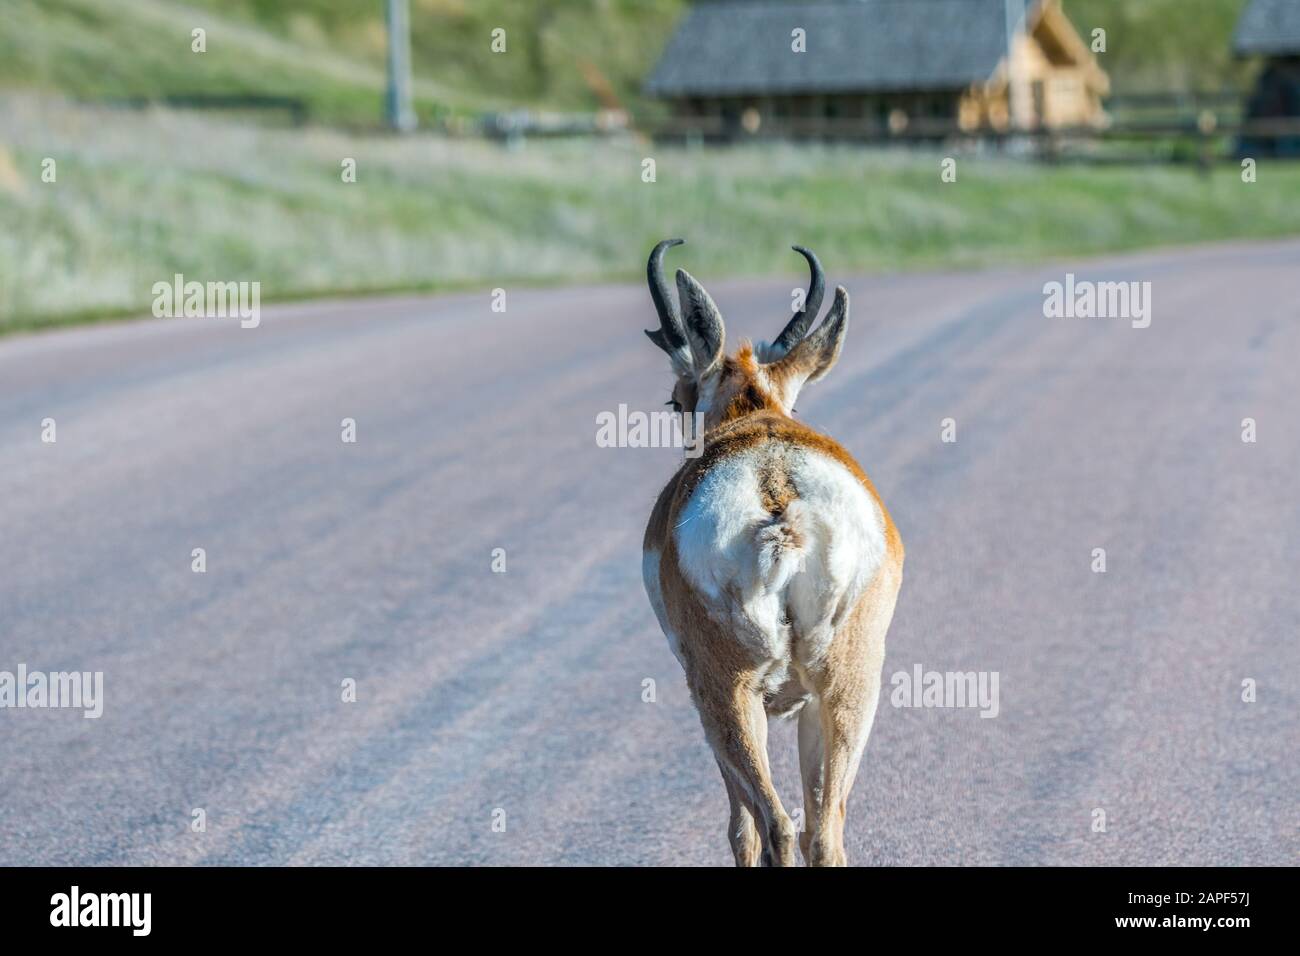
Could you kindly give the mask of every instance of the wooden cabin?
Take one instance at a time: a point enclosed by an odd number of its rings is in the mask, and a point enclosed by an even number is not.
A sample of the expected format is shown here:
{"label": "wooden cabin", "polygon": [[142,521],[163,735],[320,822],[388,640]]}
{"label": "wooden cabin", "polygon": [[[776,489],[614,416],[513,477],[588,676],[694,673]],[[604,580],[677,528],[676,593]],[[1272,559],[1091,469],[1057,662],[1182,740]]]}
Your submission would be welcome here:
{"label": "wooden cabin", "polygon": [[974,130],[986,126],[998,131],[1098,125],[1105,121],[1102,102],[1110,83],[1087,44],[1065,16],[1059,0],[815,0],[699,0],[683,18],[646,85],[649,94],[668,101],[682,127],[712,128],[735,134],[841,133]]}
{"label": "wooden cabin", "polygon": [[[1246,120],[1300,119],[1300,0],[1252,0],[1243,11],[1234,38],[1234,50],[1239,57],[1261,57],[1262,67],[1244,110]],[[1272,137],[1244,137],[1238,150],[1245,155],[1265,155],[1300,156],[1300,136],[1276,136]]]}

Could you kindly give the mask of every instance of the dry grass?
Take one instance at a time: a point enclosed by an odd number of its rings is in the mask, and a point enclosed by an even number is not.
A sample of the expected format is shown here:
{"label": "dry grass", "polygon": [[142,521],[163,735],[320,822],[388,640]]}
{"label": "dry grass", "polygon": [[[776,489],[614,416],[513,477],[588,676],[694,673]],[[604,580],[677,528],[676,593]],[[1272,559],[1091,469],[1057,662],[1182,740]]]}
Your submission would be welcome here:
{"label": "dry grass", "polygon": [[[530,143],[518,152],[479,142],[353,135],[326,129],[271,129],[194,114],[99,109],[13,95],[0,106],[0,329],[148,308],[151,284],[179,272],[202,280],[258,280],[265,299],[384,289],[424,289],[476,283],[572,281],[637,275],[650,244],[668,234],[689,238],[693,265],[706,274],[792,272],[791,242],[809,242],[835,270],[878,270],[933,265],[967,266],[1201,240],[1288,234],[1300,224],[1300,166],[1264,165],[1257,184],[1245,184],[1231,167],[1207,179],[1182,168],[1049,168],[1008,161],[960,159],[958,183],[940,183],[938,154],[772,146],[713,151],[663,149],[631,141]],[[340,163],[346,156],[358,160],[358,183],[343,183]],[[657,183],[641,182],[641,160],[649,154],[657,160]],[[40,182],[42,158],[57,160],[57,183]]]}

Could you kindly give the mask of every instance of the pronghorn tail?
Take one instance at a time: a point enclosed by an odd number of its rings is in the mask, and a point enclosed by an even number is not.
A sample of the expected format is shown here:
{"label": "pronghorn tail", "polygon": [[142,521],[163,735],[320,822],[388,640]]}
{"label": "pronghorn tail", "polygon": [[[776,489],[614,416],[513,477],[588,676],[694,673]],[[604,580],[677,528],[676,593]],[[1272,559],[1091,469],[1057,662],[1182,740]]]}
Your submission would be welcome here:
{"label": "pronghorn tail", "polygon": [[758,529],[756,535],[758,574],[765,593],[772,594],[784,590],[794,575],[804,568],[809,532],[808,517],[804,503],[796,497],[788,503],[783,511],[769,522]]}

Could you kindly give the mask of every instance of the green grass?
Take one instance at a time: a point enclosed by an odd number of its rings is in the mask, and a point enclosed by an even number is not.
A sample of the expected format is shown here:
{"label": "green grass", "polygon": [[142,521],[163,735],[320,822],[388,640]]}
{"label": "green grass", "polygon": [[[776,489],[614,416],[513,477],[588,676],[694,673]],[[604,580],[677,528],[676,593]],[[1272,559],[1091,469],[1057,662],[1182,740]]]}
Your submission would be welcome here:
{"label": "green grass", "polygon": [[[577,110],[591,109],[601,105],[587,73],[593,68],[623,105],[639,111],[647,107],[640,88],[686,5],[688,0],[409,0],[414,68],[417,76],[428,77],[475,100]],[[384,33],[381,0],[198,0],[200,6],[230,14],[287,39],[319,41],[359,59],[381,63]],[[506,30],[507,53],[497,55],[490,50],[491,33],[497,27]]]}
{"label": "green grass", "polygon": [[[264,31],[237,24],[211,23],[179,6],[154,0],[7,0],[0,24],[0,87],[60,92],[78,98],[102,100],[198,93],[253,93],[306,97],[317,115],[330,120],[376,113],[383,87],[383,74],[372,67],[279,41]],[[208,52],[192,53],[190,31],[197,26],[208,28]]]}
{"label": "green grass", "polygon": [[[517,152],[478,142],[354,135],[326,129],[278,130],[180,113],[101,110],[23,96],[0,101],[0,330],[149,309],[151,285],[178,272],[200,280],[260,280],[264,299],[370,291],[636,277],[654,240],[675,234],[689,239],[691,267],[701,275],[796,273],[793,241],[814,246],[832,272],[1018,262],[1200,240],[1288,235],[1300,220],[1300,164],[1263,164],[1257,184],[1243,184],[1232,166],[1205,178],[1186,168],[1055,168],[1008,161],[959,159],[958,183],[940,183],[938,155],[837,148],[748,147],[721,151],[671,150],[624,141],[532,142]],[[342,158],[358,160],[358,183],[341,182]],[[41,159],[57,159],[57,183],[40,182]],[[641,159],[657,159],[657,183],[641,182]]]}
{"label": "green grass", "polygon": [[[6,0],[0,20],[0,87],[48,91],[89,99],[207,93],[248,93],[301,97],[319,122],[376,126],[381,118],[385,37],[381,0]],[[617,101],[639,116],[661,113],[663,108],[643,97],[641,86],[686,6],[688,0],[410,0],[417,110],[425,120],[520,106],[586,111],[602,105],[596,87],[608,87]],[[1230,36],[1245,0],[1065,0],[1065,9],[1086,38],[1095,26],[1107,29],[1108,51],[1100,57],[1118,93],[1212,89],[1244,83],[1249,68],[1231,59]],[[191,53],[190,32],[196,25],[207,29],[207,53]],[[489,46],[492,29],[506,29],[507,53],[494,55]]]}
{"label": "green grass", "polygon": [[[372,127],[381,124],[386,35],[382,0],[216,0],[5,0],[0,19],[0,88],[50,91],[90,100],[196,94],[259,94],[302,98],[315,121]],[[411,0],[416,107],[424,120],[523,106],[586,111],[602,105],[593,85],[605,82],[621,103],[643,110],[640,86],[684,6],[684,0]],[[507,52],[495,55],[490,49],[491,31],[505,28]],[[191,31],[198,26],[206,30],[207,52],[191,51]]]}

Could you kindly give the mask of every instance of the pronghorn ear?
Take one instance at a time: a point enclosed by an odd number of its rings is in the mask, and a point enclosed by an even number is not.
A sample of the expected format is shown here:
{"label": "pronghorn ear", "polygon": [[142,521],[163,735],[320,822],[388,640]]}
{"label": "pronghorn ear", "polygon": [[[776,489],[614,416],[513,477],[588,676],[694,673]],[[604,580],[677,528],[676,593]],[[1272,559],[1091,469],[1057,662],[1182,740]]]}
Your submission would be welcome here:
{"label": "pronghorn ear", "polygon": [[725,336],[724,323],[717,307],[705,289],[687,271],[679,269],[676,274],[679,297],[682,308],[683,320],[692,356],[694,374],[697,379],[701,378],[722,361]]}
{"label": "pronghorn ear", "polygon": [[817,380],[825,375],[838,359],[847,329],[849,313],[849,297],[845,288],[840,286],[836,288],[834,301],[826,318],[815,330],[793,346],[787,354],[770,367],[779,376],[784,378],[797,388],[803,384]]}

